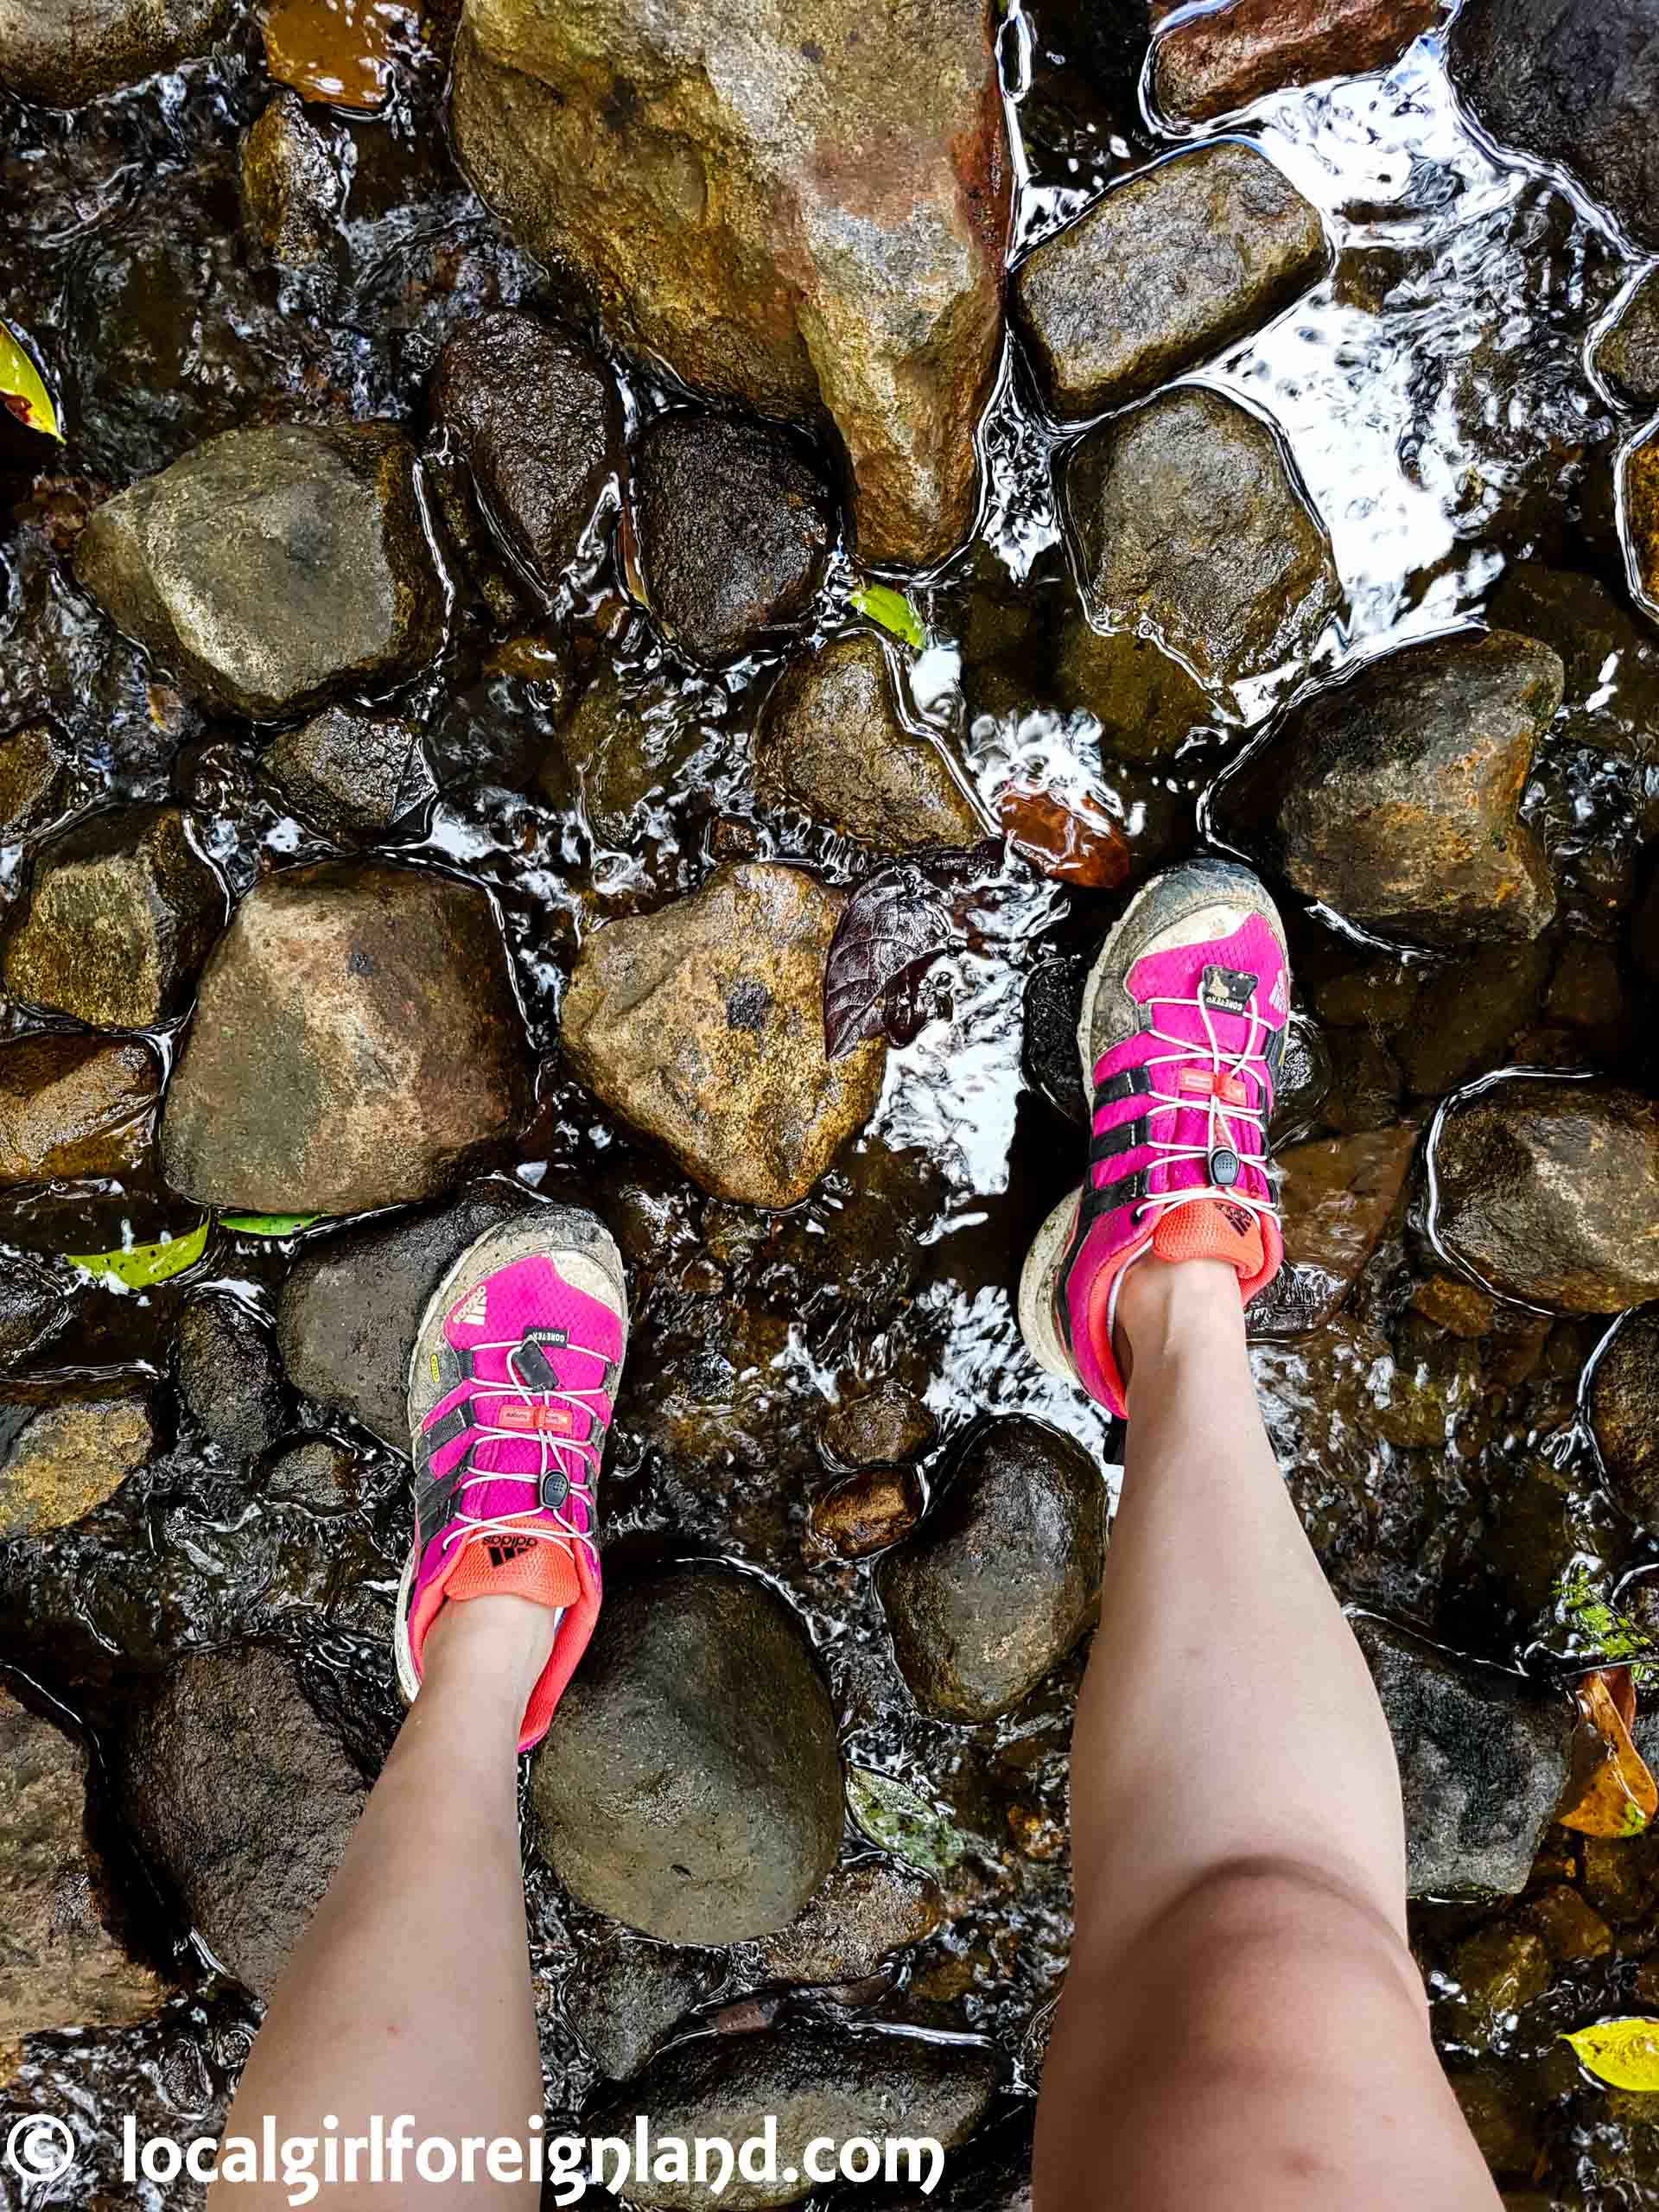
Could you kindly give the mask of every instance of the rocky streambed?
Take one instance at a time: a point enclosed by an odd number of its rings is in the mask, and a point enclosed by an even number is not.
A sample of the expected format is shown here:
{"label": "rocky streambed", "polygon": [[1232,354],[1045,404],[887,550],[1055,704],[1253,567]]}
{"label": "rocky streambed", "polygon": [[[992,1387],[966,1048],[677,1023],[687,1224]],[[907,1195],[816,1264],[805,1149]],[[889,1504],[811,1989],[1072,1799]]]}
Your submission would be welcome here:
{"label": "rocky streambed", "polygon": [[[594,1205],[630,1263],[635,1329],[604,1495],[608,1604],[598,1641],[525,1784],[526,1869],[550,2125],[682,2128],[787,2109],[809,2135],[927,2128],[954,2145],[940,2202],[973,2212],[1027,2204],[1031,2107],[1068,1943],[1066,1732],[1098,1592],[1117,1440],[1021,1351],[1009,1294],[1028,1236],[1076,1171],[1083,1103],[1069,1037],[1087,947],[1135,882],[1201,846],[1249,855],[1282,895],[1299,986],[1280,1120],[1292,1265],[1255,1316],[1257,1379],[1294,1495],[1370,1654],[1403,1762],[1417,1942],[1448,2068],[1509,2203],[1530,2212],[1659,2202],[1659,2121],[1581,2071],[1560,2031],[1659,2005],[1659,1842],[1563,1827],[1586,1753],[1572,1682],[1634,1662],[1636,1749],[1659,1755],[1659,442],[1658,34],[1642,0],[1231,0],[1214,10],[929,1],[900,16],[834,0],[683,5],[86,0],[64,12],[0,2],[0,313],[43,370],[66,441],[0,420],[0,2126],[44,2111],[69,2122],[79,2164],[59,2182],[0,2184],[27,2211],[197,2202],[119,2177],[119,2121],[193,2135],[219,2122],[259,2014],[397,1726],[387,1633],[406,1520],[401,1374],[428,1287],[480,1228],[550,1197]],[[71,1262],[170,1242],[127,1282]]]}

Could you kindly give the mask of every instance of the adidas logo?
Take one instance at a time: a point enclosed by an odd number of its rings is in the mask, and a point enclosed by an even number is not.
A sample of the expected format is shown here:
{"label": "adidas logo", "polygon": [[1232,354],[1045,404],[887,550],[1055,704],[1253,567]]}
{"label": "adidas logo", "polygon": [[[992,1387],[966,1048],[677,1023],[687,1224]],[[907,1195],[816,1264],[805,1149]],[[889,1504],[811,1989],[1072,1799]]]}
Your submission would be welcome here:
{"label": "adidas logo", "polygon": [[1237,1206],[1223,1204],[1220,1210],[1236,1234],[1243,1237],[1248,1233],[1250,1226],[1251,1217],[1249,1211]]}
{"label": "adidas logo", "polygon": [[486,1547],[492,1566],[499,1569],[533,1548],[535,1539],[531,1538],[487,1540]]}
{"label": "adidas logo", "polygon": [[465,1327],[484,1325],[487,1317],[487,1300],[486,1286],[481,1282],[474,1290],[461,1306],[451,1314],[451,1321]]}
{"label": "adidas logo", "polygon": [[1287,999],[1285,971],[1281,969],[1276,977],[1270,998],[1270,1003],[1274,1009],[1282,1014],[1287,1011]]}

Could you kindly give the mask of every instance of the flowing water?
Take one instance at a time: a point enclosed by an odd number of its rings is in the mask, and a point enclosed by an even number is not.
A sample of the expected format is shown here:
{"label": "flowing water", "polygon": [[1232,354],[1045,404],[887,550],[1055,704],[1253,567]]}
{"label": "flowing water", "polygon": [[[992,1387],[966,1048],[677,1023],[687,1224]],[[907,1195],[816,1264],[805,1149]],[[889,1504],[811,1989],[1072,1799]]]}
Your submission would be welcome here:
{"label": "flowing water", "polygon": [[[604,1502],[610,1560],[725,1557],[771,1579],[800,1612],[832,1683],[849,1763],[901,1778],[948,1824],[950,1921],[867,2005],[874,2016],[995,2037],[1011,2075],[995,2145],[1023,2126],[1045,2007],[1059,1985],[1069,1935],[1064,1786],[1077,1654],[1008,1719],[963,1728],[919,1717],[896,1674],[867,1569],[809,1560],[801,1542],[823,1402],[889,1376],[923,1394],[940,1424],[931,1472],[985,1411],[1030,1410],[1113,1462],[1109,1425],[1022,1354],[1010,1290],[1030,1233],[1077,1170],[1065,1123],[1022,1057],[1028,979],[1083,947],[1115,907],[1010,863],[994,936],[938,971],[931,1022],[890,1066],[873,1124],[804,1205],[772,1217],[703,1200],[550,1062],[517,1173],[541,1191],[591,1197],[619,1229],[634,1272],[635,1339]],[[181,798],[232,894],[314,842],[260,784],[248,727],[207,715],[111,634],[59,559],[87,504],[233,423],[353,412],[424,423],[423,386],[447,332],[486,306],[564,304],[459,180],[442,137],[441,58],[412,48],[385,115],[343,120],[354,159],[338,289],[273,273],[246,251],[236,198],[237,137],[269,94],[251,18],[210,61],[65,118],[0,99],[0,315],[33,334],[55,377],[71,442],[48,479],[19,448],[0,484],[0,729],[49,710],[74,740],[88,785],[113,801]],[[1625,422],[1586,366],[1586,345],[1631,273],[1617,242],[1564,183],[1488,149],[1458,113],[1433,39],[1386,74],[1267,99],[1239,124],[1322,210],[1337,250],[1326,280],[1202,378],[1277,418],[1332,537],[1347,608],[1320,648],[1319,672],[1478,613],[1508,561],[1529,556],[1623,582],[1599,483]],[[1275,1444],[1338,1591],[1496,1666],[1564,1674],[1578,1648],[1554,1588],[1568,1567],[1609,1588],[1657,1554],[1606,1503],[1579,1415],[1580,1379],[1604,1325],[1521,1313],[1479,1344],[1430,1327],[1410,1300],[1439,1262],[1419,1207],[1370,1264],[1337,1325],[1255,1355]],[[49,1539],[0,1545],[0,1660],[84,1729],[100,1761],[132,1696],[181,1650],[248,1637],[282,1643],[372,1760],[395,1721],[384,1642],[403,1538],[404,1465],[344,1422],[355,1490],[340,1510],[271,1500],[169,1410],[174,1330],[185,1292],[219,1281],[266,1315],[296,1245],[219,1235],[187,1284],[85,1300],[85,1320],[38,1354],[16,1402],[67,1381],[136,1373],[161,1383],[159,1452],[106,1509]],[[524,793],[559,717],[561,685],[458,606],[439,662],[402,696],[444,779],[431,819],[387,848],[485,885],[499,902],[534,1045],[551,1051],[564,979],[585,931],[696,885],[717,852],[788,852],[849,881],[857,855],[820,830],[789,837],[751,811],[747,745],[766,659],[694,678],[639,629],[617,630],[618,578],[606,572],[554,612],[582,655],[611,659],[674,764],[642,842],[607,850],[577,807]],[[1094,723],[1053,703],[1051,632],[1073,591],[1052,486],[1056,435],[1011,357],[983,429],[987,504],[976,544],[912,594],[929,631],[909,702],[988,791],[1020,766],[1109,812],[1128,838],[1135,880],[1195,849],[1206,794],[1249,734],[1219,720],[1163,762],[1103,760]],[[1415,1929],[1445,2050],[1507,2136],[1506,2185],[1567,2206],[1659,2202],[1653,2127],[1582,2079],[1555,2032],[1636,2002],[1659,1857],[1643,1840],[1560,1864],[1614,1925],[1614,1950],[1554,1971],[1548,1990],[1496,2028],[1470,2029],[1446,1962],[1477,1910],[1421,1907]],[[186,2204],[194,2195],[118,2179],[117,2115],[192,2132],[217,2124],[257,2015],[153,1896],[143,1936],[185,1991],[143,2027],[34,2038],[0,2105],[71,2117],[85,2163],[69,2181],[29,2190],[0,2172],[6,2206]],[[1017,147],[1019,249],[1174,141],[1148,121],[1137,83],[1143,40],[1065,29],[1037,9],[1005,19],[1000,48]],[[1558,934],[1610,934],[1654,820],[1649,774],[1548,739],[1525,802],[1563,888]],[[193,1212],[146,1177],[9,1198],[0,1236],[18,1249],[90,1251],[191,1224]],[[562,2019],[559,1992],[589,1923],[536,1873],[530,1885],[551,2113],[569,2120],[595,2077]],[[1584,1052],[1530,993],[1491,1035],[1488,980],[1430,968],[1437,1022],[1471,1040],[1459,1081],[1548,1046],[1551,1066]],[[1363,1125],[1387,1052],[1363,1025],[1311,1046],[1293,1118],[1300,1134]],[[1294,917],[1305,996],[1378,957],[1323,917]],[[1655,1074],[1645,990],[1630,979],[1627,1021],[1596,1053],[1641,1083]],[[669,396],[633,364],[622,366],[633,419]],[[0,895],[15,899],[30,854],[0,857]],[[1189,1803],[1205,1782],[1176,1757],[1169,1785]],[[1435,1090],[1405,1106],[1426,1127]]]}

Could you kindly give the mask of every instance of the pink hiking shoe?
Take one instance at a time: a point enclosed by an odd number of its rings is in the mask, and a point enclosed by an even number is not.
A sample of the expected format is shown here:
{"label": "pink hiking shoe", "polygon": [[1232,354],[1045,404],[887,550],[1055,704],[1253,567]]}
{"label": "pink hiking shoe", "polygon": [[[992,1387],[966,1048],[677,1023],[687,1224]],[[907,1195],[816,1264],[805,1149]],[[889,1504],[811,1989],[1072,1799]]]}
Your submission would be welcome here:
{"label": "pink hiking shoe", "polygon": [[421,1686],[424,1640],[443,1605],[497,1592],[526,1597],[556,1610],[554,1650],[525,1709],[518,1749],[537,1744],[592,1633],[602,1595],[593,1496],[626,1351],[628,1300],[620,1251],[596,1217],[579,1209],[547,1205],[480,1236],[465,1250],[433,1294],[416,1337],[407,1389],[416,1473],[416,1541],[401,1582],[394,1633],[399,1687],[411,1702]]}
{"label": "pink hiking shoe", "polygon": [[1019,1296],[1021,1332],[1033,1355],[1050,1371],[1075,1382],[1121,1418],[1127,1408],[1112,1340],[1117,1292],[1126,1268],[1148,1251],[1166,1261],[1218,1256],[1236,1266],[1245,1304],[1279,1272],[1282,1243],[1266,1141],[1289,1005],[1290,977],[1283,927],[1265,887],[1245,868],[1208,858],[1169,871],[1144,886],[1108,935],[1085,985],[1077,1042],[1094,1107],[1088,1179],[1044,1223],[1025,1264]]}

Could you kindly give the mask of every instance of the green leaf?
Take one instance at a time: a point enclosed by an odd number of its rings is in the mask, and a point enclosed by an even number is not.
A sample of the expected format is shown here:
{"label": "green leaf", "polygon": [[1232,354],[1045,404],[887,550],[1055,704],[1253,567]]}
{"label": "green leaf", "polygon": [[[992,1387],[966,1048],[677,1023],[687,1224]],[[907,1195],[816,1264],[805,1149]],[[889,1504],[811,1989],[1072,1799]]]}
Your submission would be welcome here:
{"label": "green leaf", "polygon": [[952,1823],[906,1783],[878,1770],[853,1767],[848,1772],[847,1796],[855,1825],[872,1841],[922,1871],[943,1877],[963,1857],[967,1844]]}
{"label": "green leaf", "polygon": [[33,361],[6,323],[0,321],[0,405],[4,405],[27,426],[62,442],[63,437],[52,399]]}
{"label": "green leaf", "polygon": [[1592,1571],[1580,1561],[1575,1561],[1557,1580],[1554,1593],[1558,1616],[1588,1649],[1606,1664],[1630,1663],[1637,1683],[1651,1681],[1659,1656],[1652,1637],[1607,1603],[1604,1591]]}
{"label": "green leaf", "polygon": [[110,1278],[136,1290],[147,1287],[181,1274],[194,1264],[204,1252],[212,1223],[209,1216],[194,1230],[180,1237],[168,1237],[154,1243],[134,1245],[99,1255],[66,1255],[71,1265],[96,1277]]}
{"label": "green leaf", "polygon": [[1626,2090],[1659,2092],[1659,2018],[1626,2017],[1607,2020],[1564,2036],[1584,2066],[1599,2079],[1611,2086]]}
{"label": "green leaf", "polygon": [[856,610],[912,646],[919,650],[925,641],[922,625],[906,597],[900,592],[882,585],[861,586],[851,594],[851,602]]}
{"label": "green leaf", "polygon": [[226,1214],[219,1217],[221,1226],[239,1234],[273,1238],[289,1236],[321,1218],[319,1213],[302,1215],[249,1214]]}

